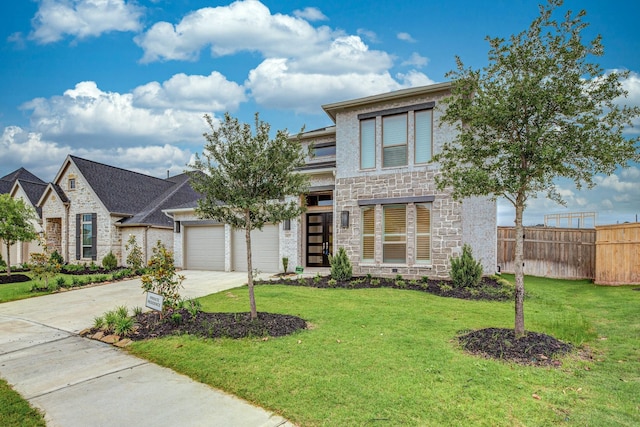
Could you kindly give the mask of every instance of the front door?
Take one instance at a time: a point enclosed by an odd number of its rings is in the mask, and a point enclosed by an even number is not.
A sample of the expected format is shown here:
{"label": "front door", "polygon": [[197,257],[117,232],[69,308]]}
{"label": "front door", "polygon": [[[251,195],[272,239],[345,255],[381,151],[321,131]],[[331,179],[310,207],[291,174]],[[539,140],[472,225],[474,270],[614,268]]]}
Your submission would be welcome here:
{"label": "front door", "polygon": [[329,267],[329,256],[332,255],[333,239],[333,212],[320,212],[318,213],[307,213],[307,220],[306,235],[307,242],[306,261],[306,265],[310,267]]}

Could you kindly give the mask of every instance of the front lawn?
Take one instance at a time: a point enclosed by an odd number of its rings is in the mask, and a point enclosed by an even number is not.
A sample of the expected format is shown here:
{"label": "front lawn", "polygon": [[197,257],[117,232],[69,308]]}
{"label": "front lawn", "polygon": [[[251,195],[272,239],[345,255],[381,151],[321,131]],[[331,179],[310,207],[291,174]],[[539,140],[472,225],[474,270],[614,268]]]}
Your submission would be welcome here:
{"label": "front lawn", "polygon": [[[595,286],[586,281],[567,281],[527,277],[525,286],[529,296],[525,302],[526,325],[528,330],[549,334],[585,348],[561,359],[561,367],[524,366],[481,358],[462,353],[455,337],[466,331],[492,327],[513,327],[513,304],[509,302],[484,302],[441,297],[417,291],[390,289],[321,289],[274,285],[256,286],[258,311],[296,315],[308,321],[309,329],[286,337],[263,339],[205,339],[185,335],[133,343],[129,348],[131,352],[255,403],[304,426],[327,425],[555,425],[640,425],[640,318],[638,314],[640,294],[631,287],[608,288]],[[243,287],[201,298],[204,310],[212,312],[239,312],[248,310],[247,288]]]}
{"label": "front lawn", "polygon": [[6,381],[0,379],[0,425],[6,427],[20,426],[21,427],[45,427],[45,422],[42,413],[30,406],[29,403],[10,387]]}

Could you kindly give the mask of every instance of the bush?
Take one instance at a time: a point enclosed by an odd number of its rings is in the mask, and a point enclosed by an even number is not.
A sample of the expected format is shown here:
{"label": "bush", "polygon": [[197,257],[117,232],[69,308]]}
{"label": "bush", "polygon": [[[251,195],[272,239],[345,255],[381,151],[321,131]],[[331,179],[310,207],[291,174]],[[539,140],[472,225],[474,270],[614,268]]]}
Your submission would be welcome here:
{"label": "bush", "polygon": [[338,253],[334,256],[329,256],[329,259],[331,267],[331,277],[336,280],[342,281],[346,281],[351,279],[352,275],[352,266],[350,262],[345,249],[342,247],[338,249]]}
{"label": "bush", "polygon": [[117,265],[117,259],[111,250],[103,259],[102,262],[103,267],[108,271],[110,271],[116,269]]}
{"label": "bush", "polygon": [[483,271],[481,264],[473,258],[472,251],[469,245],[465,244],[463,247],[462,255],[460,257],[451,259],[451,278],[455,287],[477,287],[480,283]]}
{"label": "bush", "polygon": [[64,260],[57,250],[54,250],[51,254],[49,260],[51,264],[56,264],[61,266],[64,264]]}
{"label": "bush", "polygon": [[133,271],[137,272],[143,269],[143,255],[142,250],[137,243],[135,235],[130,235],[129,239],[125,245],[125,250],[129,251],[126,260],[127,264]]}
{"label": "bush", "polygon": [[172,252],[166,249],[166,248],[159,239],[153,250],[153,255],[150,260],[148,266],[150,273],[141,277],[143,291],[152,292],[163,296],[163,308],[173,308],[177,307],[181,299],[179,293],[184,277],[176,273],[176,269]]}

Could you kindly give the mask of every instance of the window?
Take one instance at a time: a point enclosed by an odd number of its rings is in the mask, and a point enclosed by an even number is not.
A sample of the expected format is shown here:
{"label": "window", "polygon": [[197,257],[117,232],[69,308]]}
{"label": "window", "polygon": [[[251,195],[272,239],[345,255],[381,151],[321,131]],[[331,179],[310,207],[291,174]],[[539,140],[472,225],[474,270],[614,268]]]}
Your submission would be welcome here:
{"label": "window", "polygon": [[96,224],[97,216],[94,212],[87,214],[76,214],[76,231],[75,235],[76,239],[76,259],[79,260],[82,258],[89,258],[93,260],[97,260],[97,252],[96,248],[97,240],[97,229]]}
{"label": "window", "polygon": [[362,248],[361,260],[367,262],[373,262],[375,253],[375,206],[368,206],[361,209],[362,231],[362,243],[361,250]]}
{"label": "window", "polygon": [[430,204],[416,204],[416,234],[415,232],[416,240],[416,263],[431,263],[431,235]]}
{"label": "window", "polygon": [[335,156],[336,154],[336,147],[335,143],[326,143],[313,146],[312,151],[314,157]]}
{"label": "window", "polygon": [[69,178],[68,183],[68,189],[71,190],[75,190],[76,188],[76,182],[75,178]]}
{"label": "window", "polygon": [[376,164],[375,139],[375,118],[364,120],[360,121],[360,165],[361,169],[367,169],[374,168]]}
{"label": "window", "polygon": [[416,111],[414,116],[415,120],[415,163],[426,163],[430,161],[432,156],[432,116],[433,118],[432,110]]}
{"label": "window", "polygon": [[383,234],[383,263],[406,263],[406,205],[390,205],[383,208],[384,215]]}
{"label": "window", "polygon": [[383,167],[394,167],[407,165],[407,113],[383,117]]}

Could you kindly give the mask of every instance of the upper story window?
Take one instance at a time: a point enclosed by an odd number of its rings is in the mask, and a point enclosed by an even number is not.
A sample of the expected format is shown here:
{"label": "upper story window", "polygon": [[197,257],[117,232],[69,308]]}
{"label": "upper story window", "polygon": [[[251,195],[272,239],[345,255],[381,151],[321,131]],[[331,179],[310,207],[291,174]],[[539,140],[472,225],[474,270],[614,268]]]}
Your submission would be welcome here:
{"label": "upper story window", "polygon": [[[377,167],[388,168],[406,166],[410,164],[426,164],[432,159],[433,131],[433,109],[436,102],[429,102],[414,105],[367,113],[359,114],[360,126],[360,169],[373,169]],[[377,163],[376,153],[381,152],[382,163]],[[381,132],[376,132],[376,120],[381,126]]]}
{"label": "upper story window", "polygon": [[395,167],[407,165],[407,113],[397,115],[382,117],[383,133],[382,139],[383,153],[383,167]]}
{"label": "upper story window", "polygon": [[375,132],[375,118],[372,118],[360,121],[360,169],[368,169],[375,168],[376,164],[376,155]]}
{"label": "upper story window", "polygon": [[317,157],[336,156],[336,145],[334,141],[330,143],[323,143],[315,144],[312,149],[312,153],[313,157]]}
{"label": "upper story window", "polygon": [[75,190],[76,188],[76,179],[74,178],[69,178],[68,181],[68,189],[71,190]]}

